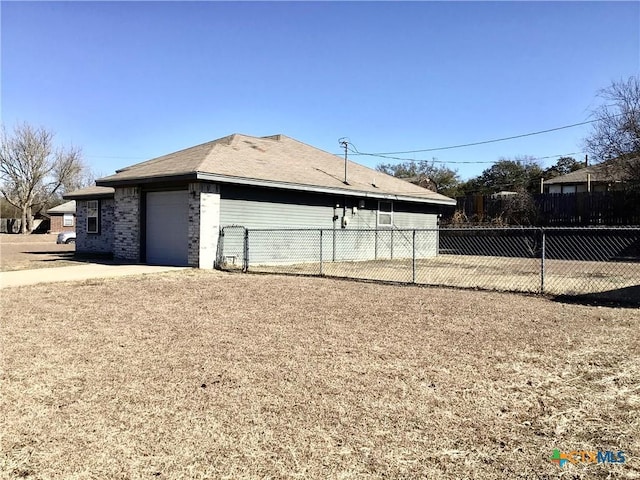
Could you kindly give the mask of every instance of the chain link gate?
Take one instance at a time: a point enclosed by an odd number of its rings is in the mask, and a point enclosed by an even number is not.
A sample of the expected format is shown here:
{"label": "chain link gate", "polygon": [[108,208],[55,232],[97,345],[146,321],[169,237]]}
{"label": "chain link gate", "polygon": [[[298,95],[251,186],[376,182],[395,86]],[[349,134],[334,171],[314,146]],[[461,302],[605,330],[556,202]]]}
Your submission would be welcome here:
{"label": "chain link gate", "polygon": [[231,225],[222,227],[219,234],[216,267],[225,270],[238,270],[247,271],[248,263],[247,264],[248,254],[247,229],[242,226]]}

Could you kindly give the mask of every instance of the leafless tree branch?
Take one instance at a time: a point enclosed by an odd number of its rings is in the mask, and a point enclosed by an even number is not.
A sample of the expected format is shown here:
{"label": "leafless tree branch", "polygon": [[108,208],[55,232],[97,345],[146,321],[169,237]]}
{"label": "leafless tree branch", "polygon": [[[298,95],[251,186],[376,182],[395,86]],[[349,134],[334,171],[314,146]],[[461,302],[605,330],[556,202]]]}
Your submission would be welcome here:
{"label": "leafless tree branch", "polygon": [[591,133],[585,140],[586,149],[596,161],[607,162],[608,169],[612,174],[621,173],[632,188],[640,188],[640,78],[632,76],[625,80],[615,81],[608,87],[599,91],[598,95],[606,103],[594,111],[593,115],[596,121],[593,125]]}
{"label": "leafless tree branch", "polygon": [[0,191],[9,203],[21,211],[22,221],[21,231],[26,234],[33,229],[33,208],[44,208],[58,193],[78,188],[87,169],[82,159],[81,151],[74,147],[67,149],[60,148],[54,149],[54,134],[49,130],[24,123],[16,126],[10,134],[3,125],[0,131]]}

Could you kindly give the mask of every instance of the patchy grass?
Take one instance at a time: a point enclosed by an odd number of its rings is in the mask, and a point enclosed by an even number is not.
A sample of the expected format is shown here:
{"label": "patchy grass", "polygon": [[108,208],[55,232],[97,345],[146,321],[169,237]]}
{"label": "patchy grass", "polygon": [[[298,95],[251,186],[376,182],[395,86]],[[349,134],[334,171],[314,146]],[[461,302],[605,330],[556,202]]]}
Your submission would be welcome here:
{"label": "patchy grass", "polygon": [[33,234],[29,235],[13,234],[0,234],[0,271],[8,271],[43,268],[73,265],[78,263],[74,260],[75,244],[56,245],[57,234]]}
{"label": "patchy grass", "polygon": [[[0,397],[1,439],[0,478],[445,478],[449,479],[546,478],[638,478],[640,474],[640,311],[572,305],[521,295],[349,282],[326,279],[187,271],[173,274],[24,287],[2,291],[2,374]],[[624,450],[628,462],[616,465],[567,465],[561,470],[548,459],[555,450]]]}

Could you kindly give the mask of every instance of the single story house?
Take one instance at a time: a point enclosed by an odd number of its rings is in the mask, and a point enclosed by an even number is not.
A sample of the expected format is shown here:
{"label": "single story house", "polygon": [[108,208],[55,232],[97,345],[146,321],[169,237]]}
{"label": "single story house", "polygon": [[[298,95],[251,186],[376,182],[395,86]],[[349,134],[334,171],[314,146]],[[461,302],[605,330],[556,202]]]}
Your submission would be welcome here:
{"label": "single story house", "polygon": [[603,192],[619,190],[624,188],[624,175],[621,169],[617,168],[611,163],[604,162],[599,164],[593,165],[544,181],[543,186],[544,193],[556,193],[567,194],[587,192]]}
{"label": "single story house", "polygon": [[[96,186],[69,193],[64,197],[76,200],[78,224],[76,246],[78,252],[111,252],[115,258],[128,261],[213,268],[217,255],[220,227],[239,224],[249,229],[328,229],[333,231],[372,230],[395,230],[404,228],[437,229],[439,212],[455,206],[455,200],[418,186],[344,159],[283,135],[262,137],[235,134],[121,169],[114,174],[97,180]],[[263,256],[266,261],[277,261],[277,249],[272,245],[252,250],[253,255]],[[437,238],[423,248],[425,255],[437,255]],[[353,236],[353,248],[362,248]],[[287,249],[304,248],[299,245],[286,245]]]}
{"label": "single story house", "polygon": [[49,233],[57,233],[65,231],[74,231],[76,227],[76,200],[71,200],[49,209],[45,212],[50,220]]}

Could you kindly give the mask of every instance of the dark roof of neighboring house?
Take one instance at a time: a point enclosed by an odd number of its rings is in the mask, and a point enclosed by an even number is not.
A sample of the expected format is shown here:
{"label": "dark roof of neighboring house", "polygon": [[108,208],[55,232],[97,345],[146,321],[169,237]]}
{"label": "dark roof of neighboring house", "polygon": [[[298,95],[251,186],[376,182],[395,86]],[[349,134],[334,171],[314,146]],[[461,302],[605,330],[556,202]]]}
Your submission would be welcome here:
{"label": "dark roof of neighboring house", "polygon": [[84,199],[113,198],[115,189],[111,187],[93,186],[88,187],[76,190],[63,195],[63,198],[68,199],[77,199],[75,200]]}
{"label": "dark roof of neighboring house", "polygon": [[74,199],[70,201],[66,202],[55,207],[48,209],[46,213],[50,215],[53,214],[60,214],[71,213],[75,214],[76,210],[76,203]]}
{"label": "dark roof of neighboring house", "polygon": [[344,159],[283,135],[256,137],[239,134],[234,134],[219,139],[124,168],[112,175],[97,180],[97,184],[103,186],[120,186],[151,182],[183,180],[189,181],[200,180],[327,193],[347,194],[377,198],[395,198],[408,201],[454,205],[456,200],[350,161],[347,165],[347,184],[344,183]]}
{"label": "dark roof of neighboring house", "polygon": [[602,163],[586,167],[567,174],[556,177],[545,181],[544,184],[578,184],[587,183],[589,173],[591,182],[599,182],[603,183],[608,182],[623,182],[624,176],[621,170],[613,165],[609,162],[604,162]]}

